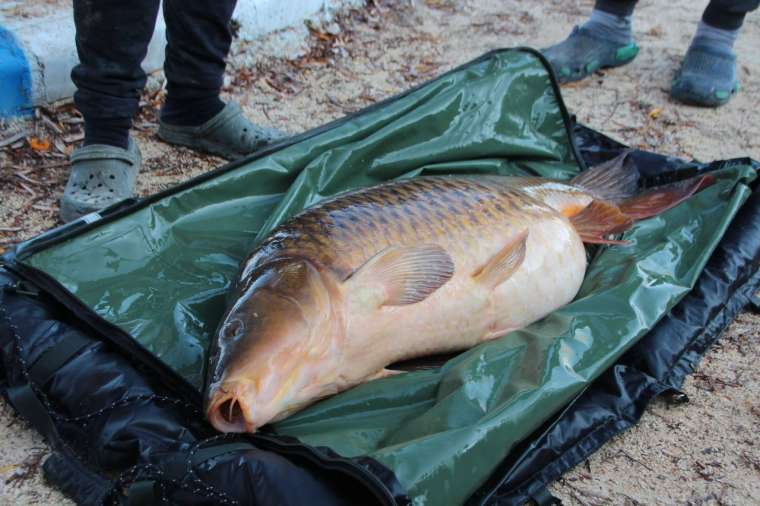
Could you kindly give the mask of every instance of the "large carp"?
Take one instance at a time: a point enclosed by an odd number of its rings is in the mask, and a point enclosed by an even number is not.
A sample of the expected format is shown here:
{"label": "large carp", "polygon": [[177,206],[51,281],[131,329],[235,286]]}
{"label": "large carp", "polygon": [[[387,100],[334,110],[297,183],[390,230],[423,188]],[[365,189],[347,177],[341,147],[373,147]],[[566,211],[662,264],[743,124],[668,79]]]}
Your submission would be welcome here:
{"label": "large carp", "polygon": [[411,178],[347,193],[303,211],[274,230],[245,260],[234,288],[235,296],[218,329],[212,351],[206,393],[206,413],[213,426],[223,432],[252,432],[268,422],[279,420],[319,399],[373,379],[396,373],[385,368],[395,362],[424,355],[463,350],[532,323],[571,301],[581,286],[587,266],[585,243],[616,244],[608,235],[625,231],[636,220],[660,213],[685,199],[709,181],[704,177],[635,195],[639,174],[626,154],[586,171],[570,181],[500,176],[451,176]]}

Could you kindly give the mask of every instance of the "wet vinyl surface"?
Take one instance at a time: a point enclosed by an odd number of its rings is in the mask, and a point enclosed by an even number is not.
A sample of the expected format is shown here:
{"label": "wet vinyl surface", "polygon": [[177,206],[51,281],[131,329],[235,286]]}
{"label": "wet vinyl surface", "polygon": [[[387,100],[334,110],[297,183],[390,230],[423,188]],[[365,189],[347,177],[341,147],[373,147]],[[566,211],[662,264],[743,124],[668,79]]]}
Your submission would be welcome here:
{"label": "wet vinyl surface", "polygon": [[451,172],[519,174],[530,173],[564,177],[577,171],[564,123],[547,74],[538,58],[527,52],[509,50],[431,84],[383,108],[355,118],[343,124],[164,199],[128,217],[32,256],[29,263],[49,273],[102,317],[122,328],[199,388],[211,335],[215,331],[225,304],[225,296],[244,256],[279,223],[307,206],[348,189],[358,188],[397,178]]}
{"label": "wet vinyl surface", "polygon": [[[590,460],[590,470],[576,468],[558,488],[559,492],[567,501],[653,503],[664,497],[670,502],[750,504],[757,478],[758,451],[744,435],[758,427],[757,404],[751,392],[757,392],[757,372],[750,366],[757,358],[757,326],[755,317],[747,316],[727,334],[742,345],[736,348],[721,346],[704,362],[704,382],[697,376],[688,380],[686,388],[694,404],[668,409],[657,403],[638,428],[617,439]],[[326,74],[319,67],[297,71],[294,93],[274,82],[282,91],[274,91],[263,77],[255,80],[254,90],[233,84],[229,90],[244,101],[250,113],[264,123],[271,120],[280,126],[313,126],[420,80],[425,72],[435,72],[483,52],[484,48],[522,43],[529,39],[542,43],[561,37],[589,6],[590,2],[553,4],[548,2],[539,13],[525,2],[515,2],[507,14],[493,2],[469,2],[459,8],[439,2],[419,5],[411,14],[398,7],[403,16],[396,16],[389,7],[383,15],[384,29],[378,33],[369,23],[356,25],[356,38],[343,45],[352,51],[352,59],[338,59],[337,72]],[[655,2],[642,2],[641,15],[637,17],[637,33],[647,44],[640,58],[630,66],[564,90],[571,108],[579,112],[580,119],[635,144],[645,145],[658,151],[709,159],[748,154],[758,157],[758,146],[751,141],[756,123],[749,120],[750,102],[757,97],[757,85],[750,80],[735,101],[719,112],[675,106],[666,97],[668,74],[677,63],[678,47],[686,44],[699,13],[687,13],[682,1],[670,4],[653,16]],[[149,134],[140,134],[150,158],[140,187],[147,193],[216,162],[156,143]],[[15,219],[29,198],[12,184],[4,189],[9,198],[2,215],[17,232],[28,237],[39,225],[52,224],[53,213],[29,208],[19,223]],[[20,480],[8,480],[5,490],[9,498],[28,493],[44,502],[38,490]],[[21,442],[9,446],[9,466],[21,462],[35,451]],[[740,50],[758,39],[756,15],[739,41]],[[54,189],[62,187],[66,170],[55,168],[44,173]],[[755,73],[756,64],[745,60],[742,75],[746,79]],[[707,443],[700,450],[691,443],[694,433]],[[709,474],[716,462],[732,472]],[[435,55],[433,65],[422,61],[424,55]],[[721,142],[725,131],[737,142]],[[674,458],[656,458],[667,450]],[[710,448],[720,448],[724,451],[702,453]],[[415,54],[407,54],[413,41]],[[639,466],[632,459],[640,460],[646,467]]]}

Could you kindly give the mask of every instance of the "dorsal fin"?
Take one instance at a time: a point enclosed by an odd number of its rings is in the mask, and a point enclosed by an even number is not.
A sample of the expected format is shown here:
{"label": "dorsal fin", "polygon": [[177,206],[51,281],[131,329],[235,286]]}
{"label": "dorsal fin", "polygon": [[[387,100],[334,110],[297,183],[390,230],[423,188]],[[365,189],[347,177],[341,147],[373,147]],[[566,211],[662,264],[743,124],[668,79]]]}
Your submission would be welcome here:
{"label": "dorsal fin", "polygon": [[520,266],[525,258],[528,233],[528,228],[512,237],[507,244],[481,267],[473,273],[473,277],[479,282],[484,283],[493,288],[510,278]]}
{"label": "dorsal fin", "polygon": [[629,150],[614,158],[583,171],[571,180],[571,184],[589,192],[595,199],[618,203],[635,195],[638,187],[639,173],[630,155],[631,151]]}
{"label": "dorsal fin", "polygon": [[378,298],[379,305],[394,306],[413,304],[422,301],[448,281],[454,273],[454,264],[449,254],[441,247],[435,244],[424,244],[417,246],[391,246],[377,254],[360,267],[346,280],[371,290]]}
{"label": "dorsal fin", "polygon": [[618,241],[606,239],[605,236],[622,232],[626,230],[632,226],[633,220],[622,212],[618,207],[610,203],[602,201],[595,200],[580,212],[569,219],[584,243],[608,244],[625,244],[625,241]]}

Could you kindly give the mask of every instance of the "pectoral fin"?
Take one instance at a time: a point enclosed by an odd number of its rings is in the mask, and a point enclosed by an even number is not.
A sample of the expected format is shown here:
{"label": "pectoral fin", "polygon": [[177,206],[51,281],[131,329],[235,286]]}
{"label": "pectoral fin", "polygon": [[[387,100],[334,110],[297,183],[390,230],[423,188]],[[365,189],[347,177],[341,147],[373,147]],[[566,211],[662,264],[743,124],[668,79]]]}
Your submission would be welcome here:
{"label": "pectoral fin", "polygon": [[525,258],[528,230],[526,229],[512,238],[509,243],[498,252],[483,266],[473,273],[473,277],[478,281],[491,287],[495,287],[509,279],[520,266]]}
{"label": "pectoral fin", "polygon": [[392,246],[380,252],[368,261],[350,276],[347,282],[356,283],[358,287],[376,287],[380,289],[379,298],[379,305],[394,306],[413,304],[425,299],[449,280],[454,272],[454,264],[449,254],[440,246],[432,244],[410,247],[402,247]]}

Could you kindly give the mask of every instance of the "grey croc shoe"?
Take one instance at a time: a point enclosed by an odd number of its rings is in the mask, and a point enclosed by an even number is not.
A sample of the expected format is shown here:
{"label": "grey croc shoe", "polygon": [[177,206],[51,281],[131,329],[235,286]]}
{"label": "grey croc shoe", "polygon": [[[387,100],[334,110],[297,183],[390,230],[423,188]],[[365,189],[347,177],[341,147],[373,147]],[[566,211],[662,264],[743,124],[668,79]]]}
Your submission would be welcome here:
{"label": "grey croc shoe", "polygon": [[178,126],[168,124],[162,121],[159,123],[158,136],[167,143],[175,144],[206,152],[232,160],[241,158],[260,149],[287,135],[275,129],[267,128],[254,124],[244,117],[240,106],[236,103],[230,102],[215,116],[200,126]]}
{"label": "grey croc shoe", "polygon": [[582,80],[601,68],[615,67],[624,65],[632,61],[638,55],[639,47],[635,43],[623,44],[602,37],[583,27],[576,26],[568,37],[563,41],[541,51],[551,64],[560,83],[564,83]]}
{"label": "grey croc shoe", "polygon": [[76,149],[71,156],[72,169],[60,203],[60,217],[65,223],[92,212],[98,211],[129,197],[133,196],[135,181],[141,165],[141,154],[135,142],[130,138],[127,150],[115,146],[96,144]]}
{"label": "grey croc shoe", "polygon": [[736,69],[736,56],[731,52],[724,52],[702,44],[692,44],[685,56],[680,69],[672,82],[671,95],[674,99],[687,104],[709,107],[718,107],[727,103],[732,96],[739,91],[739,85]]}

